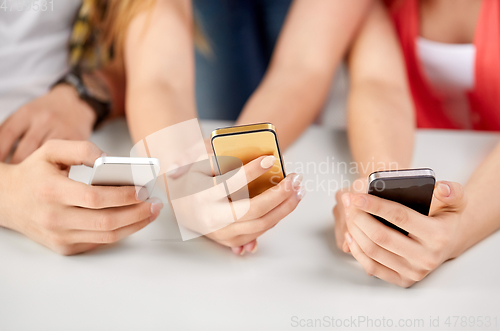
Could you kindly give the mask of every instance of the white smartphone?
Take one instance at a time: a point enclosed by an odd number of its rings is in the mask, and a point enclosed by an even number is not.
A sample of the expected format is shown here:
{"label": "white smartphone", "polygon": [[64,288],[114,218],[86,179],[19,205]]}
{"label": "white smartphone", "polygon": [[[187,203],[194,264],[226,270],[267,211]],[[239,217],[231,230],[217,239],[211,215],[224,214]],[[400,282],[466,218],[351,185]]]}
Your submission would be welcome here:
{"label": "white smartphone", "polygon": [[135,157],[112,157],[106,156],[99,158],[95,161],[89,185],[102,186],[136,186],[145,187],[148,192],[148,197],[150,196],[154,187],[160,168],[160,162],[157,158]]}

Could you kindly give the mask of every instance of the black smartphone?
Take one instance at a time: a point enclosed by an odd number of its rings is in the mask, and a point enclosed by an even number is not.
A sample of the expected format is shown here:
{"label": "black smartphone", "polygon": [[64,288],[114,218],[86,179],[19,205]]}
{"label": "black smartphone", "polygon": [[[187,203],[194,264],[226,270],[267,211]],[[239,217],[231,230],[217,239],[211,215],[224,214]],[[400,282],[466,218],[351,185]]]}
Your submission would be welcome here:
{"label": "black smartphone", "polygon": [[[406,206],[426,216],[429,214],[435,183],[435,176],[433,170],[428,168],[414,169],[387,171],[379,171],[372,173],[369,177],[368,193],[378,197],[396,202]],[[386,225],[408,236],[408,232],[391,223],[380,217],[372,215]]]}

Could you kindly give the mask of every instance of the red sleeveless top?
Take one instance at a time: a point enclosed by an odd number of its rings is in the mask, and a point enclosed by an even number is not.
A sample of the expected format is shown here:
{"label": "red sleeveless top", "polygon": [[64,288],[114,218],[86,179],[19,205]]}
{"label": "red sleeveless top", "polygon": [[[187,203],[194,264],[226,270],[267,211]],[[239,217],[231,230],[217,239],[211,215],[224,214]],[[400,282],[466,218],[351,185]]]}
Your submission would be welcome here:
{"label": "red sleeveless top", "polygon": [[[470,106],[472,126],[473,130],[481,130],[500,131],[500,1],[494,0],[483,0],[474,38],[474,44],[476,49],[475,68],[475,80],[473,89],[467,93]],[[415,106],[418,127],[425,128],[460,129],[445,113],[442,98],[432,87],[426,79],[416,52],[416,39],[419,35],[419,9],[418,0],[404,0],[400,1],[386,1],[391,10],[391,15],[396,28],[404,56],[412,94]]]}

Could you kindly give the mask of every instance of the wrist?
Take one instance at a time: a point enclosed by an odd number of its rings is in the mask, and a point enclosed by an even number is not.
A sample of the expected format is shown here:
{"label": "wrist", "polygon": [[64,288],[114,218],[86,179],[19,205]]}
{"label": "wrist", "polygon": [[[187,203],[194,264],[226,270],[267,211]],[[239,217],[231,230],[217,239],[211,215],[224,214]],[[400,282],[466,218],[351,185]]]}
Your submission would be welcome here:
{"label": "wrist", "polygon": [[91,131],[97,119],[97,116],[94,110],[84,101],[80,97],[78,93],[74,87],[68,84],[64,83],[60,83],[53,88],[51,92],[55,94],[60,99],[65,101],[66,105],[67,104],[72,106],[62,111],[70,111],[77,112],[80,116],[82,123],[87,124]]}
{"label": "wrist", "polygon": [[470,247],[474,244],[470,242],[472,238],[471,234],[470,229],[467,228],[467,224],[475,224],[468,221],[473,217],[465,210],[460,216],[460,222],[456,231],[456,235],[454,236],[454,240],[452,240],[451,252],[450,253],[448,259],[453,259],[458,257]]}
{"label": "wrist", "polygon": [[1,176],[0,181],[0,227],[13,228],[9,223],[9,219],[6,212],[8,209],[13,207],[9,205],[7,197],[10,195],[11,189],[10,180],[12,177],[12,172],[14,165],[10,165],[5,163],[0,162],[0,172]]}

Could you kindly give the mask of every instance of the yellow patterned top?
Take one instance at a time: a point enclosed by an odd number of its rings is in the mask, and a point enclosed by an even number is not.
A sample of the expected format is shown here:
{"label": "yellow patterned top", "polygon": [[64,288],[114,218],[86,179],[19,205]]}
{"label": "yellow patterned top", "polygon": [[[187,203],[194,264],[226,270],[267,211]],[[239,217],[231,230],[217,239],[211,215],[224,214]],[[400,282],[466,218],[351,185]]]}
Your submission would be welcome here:
{"label": "yellow patterned top", "polygon": [[113,56],[113,52],[112,48],[106,49],[99,45],[98,40],[100,31],[96,26],[96,17],[106,10],[107,0],[82,0],[82,4],[77,14],[74,22],[69,46],[70,48],[70,68],[79,68],[85,70],[93,70],[101,67],[109,63]]}

